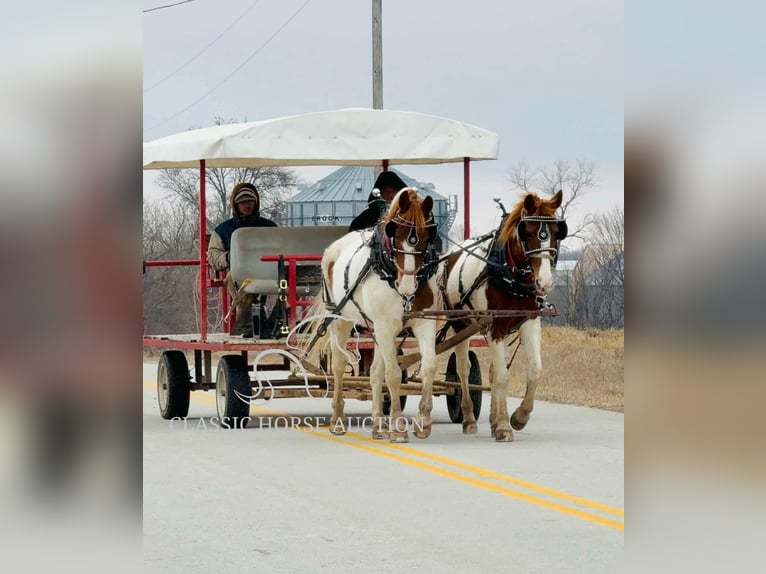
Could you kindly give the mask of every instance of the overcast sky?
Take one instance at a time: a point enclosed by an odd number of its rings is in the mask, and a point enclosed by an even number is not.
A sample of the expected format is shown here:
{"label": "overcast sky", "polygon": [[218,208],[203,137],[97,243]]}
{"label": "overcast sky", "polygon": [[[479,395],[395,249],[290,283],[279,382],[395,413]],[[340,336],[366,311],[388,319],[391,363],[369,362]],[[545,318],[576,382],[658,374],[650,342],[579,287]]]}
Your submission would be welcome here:
{"label": "overcast sky", "polygon": [[[623,2],[604,0],[554,0],[535,2],[488,0],[383,0],[383,99],[385,108],[420,112],[465,121],[500,134],[500,151],[497,161],[476,162],[472,168],[472,232],[490,230],[499,220],[490,198],[499,192],[511,204],[516,198],[507,179],[508,170],[524,159],[533,167],[550,165],[555,161],[585,159],[598,165],[598,184],[573,216],[623,205]],[[197,0],[188,4],[144,14],[144,142],[194,127],[210,126],[216,116],[239,120],[255,120],[346,107],[372,107],[371,0]],[[441,194],[462,193],[462,169],[458,164],[442,166],[403,166],[405,173],[419,180],[433,182]],[[304,178],[312,182],[333,170],[326,167],[299,170]],[[144,0],[145,9],[173,2]],[[156,174],[146,171],[145,184]]]}

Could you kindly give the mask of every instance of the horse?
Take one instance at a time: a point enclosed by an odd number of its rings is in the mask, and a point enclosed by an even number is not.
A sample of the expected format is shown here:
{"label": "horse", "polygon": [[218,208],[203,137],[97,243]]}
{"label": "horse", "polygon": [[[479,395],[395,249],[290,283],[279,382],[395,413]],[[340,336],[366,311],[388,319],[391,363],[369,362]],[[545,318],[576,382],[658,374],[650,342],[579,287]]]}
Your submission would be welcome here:
{"label": "horse", "polygon": [[[408,442],[407,421],[403,419],[400,404],[401,369],[397,360],[396,337],[407,323],[416,338],[421,355],[422,395],[413,431],[417,438],[427,438],[431,431],[432,389],[436,365],[435,345],[436,323],[428,319],[413,319],[407,322],[405,316],[409,311],[436,310],[442,305],[435,277],[439,257],[433,246],[436,236],[436,227],[432,217],[433,199],[430,195],[421,200],[414,188],[402,188],[393,199],[389,210],[370,236],[369,230],[353,231],[331,244],[324,252],[321,264],[323,288],[312,315],[324,307],[338,317],[367,325],[374,330],[375,350],[369,374],[373,393],[372,417],[373,425],[372,436],[376,439],[388,438],[393,442]],[[322,337],[333,341],[331,360],[334,384],[330,430],[333,434],[345,435],[343,388],[343,377],[348,362],[345,348],[350,332],[348,321],[336,319],[323,325],[328,330]],[[389,431],[384,430],[382,384],[384,377],[391,399]]]}
{"label": "horse", "polygon": [[[559,242],[567,236],[566,222],[555,215],[562,202],[562,191],[558,191],[551,199],[543,199],[532,193],[527,193],[510,212],[504,214],[500,226],[493,232],[477,240],[469,239],[453,248],[440,268],[439,282],[446,309],[502,310],[535,311],[550,307],[543,299],[553,286],[552,267],[556,262]],[[533,409],[535,392],[542,372],[541,349],[541,317],[507,316],[497,314],[485,330],[491,362],[489,373],[491,396],[490,426],[492,436],[498,441],[513,441],[513,430],[522,430],[526,425]],[[524,398],[509,420],[507,406],[508,370],[505,357],[507,342],[517,330],[528,359],[527,384]],[[469,370],[468,339],[455,347],[456,366],[461,384],[462,395],[463,433],[472,435],[478,431],[468,386]],[[456,331],[471,321],[458,321],[449,324]]]}

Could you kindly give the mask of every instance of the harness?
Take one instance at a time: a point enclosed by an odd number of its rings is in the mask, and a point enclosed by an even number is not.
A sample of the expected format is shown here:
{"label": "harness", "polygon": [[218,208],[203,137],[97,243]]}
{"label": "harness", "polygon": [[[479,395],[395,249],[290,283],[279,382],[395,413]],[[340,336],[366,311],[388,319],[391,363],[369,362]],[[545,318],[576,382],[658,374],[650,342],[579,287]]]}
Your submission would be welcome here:
{"label": "harness", "polygon": [[[378,225],[370,238],[359,244],[344,270],[344,287],[345,295],[337,304],[333,303],[330,291],[323,277],[322,283],[323,295],[323,300],[329,311],[339,314],[349,301],[354,304],[369,329],[373,321],[364,312],[356,301],[353,296],[356,289],[372,270],[394,290],[398,292],[397,271],[407,274],[414,274],[417,285],[416,291],[433,276],[437,269],[439,261],[438,253],[433,244],[433,238],[429,239],[425,251],[424,259],[418,270],[411,272],[399,268],[393,254],[397,252],[414,255],[420,252],[400,250],[394,247],[389,236],[384,232],[384,226]],[[365,263],[353,284],[349,285],[349,275],[351,263],[356,255],[364,246],[368,246],[370,250],[370,257]],[[319,337],[323,336],[327,327],[334,318],[328,317],[323,321],[309,345],[309,350]],[[404,311],[411,312],[414,296],[402,296]],[[411,245],[415,245],[419,242],[415,226],[412,226],[408,241]]]}
{"label": "harness", "polygon": [[[485,266],[467,290],[463,282],[463,269],[469,257],[464,258],[458,271],[458,291],[460,298],[454,307],[450,305],[446,292],[448,277],[446,259],[439,287],[442,292],[445,306],[448,310],[466,307],[473,310],[470,300],[477,289],[488,282],[507,296],[523,298],[535,298],[538,309],[549,309],[553,307],[544,296],[539,296],[536,292],[534,272],[529,261],[529,256],[546,253],[555,261],[558,249],[554,248],[527,249],[525,239],[520,236],[526,260],[523,267],[513,257],[510,240],[504,246],[500,244],[499,237],[509,214],[504,212],[500,224],[496,230],[479,238],[469,247],[460,247],[460,249],[483,261]],[[547,216],[527,216],[521,218],[519,225],[529,222],[541,222],[538,238],[543,241],[550,237],[548,223],[558,222],[558,218]],[[465,326],[466,320],[456,320],[451,322],[447,322],[437,335],[437,341],[442,340],[451,324],[457,330]],[[477,254],[476,250],[482,251],[481,255]],[[481,245],[489,241],[487,246]]]}

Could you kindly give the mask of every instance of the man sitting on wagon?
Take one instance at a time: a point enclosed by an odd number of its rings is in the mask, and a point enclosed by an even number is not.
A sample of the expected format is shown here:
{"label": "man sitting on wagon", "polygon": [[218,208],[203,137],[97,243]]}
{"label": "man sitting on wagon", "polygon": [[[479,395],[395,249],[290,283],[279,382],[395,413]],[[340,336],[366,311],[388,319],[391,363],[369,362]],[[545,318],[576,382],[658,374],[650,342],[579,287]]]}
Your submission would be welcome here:
{"label": "man sitting on wagon", "polygon": [[[375,182],[373,191],[368,198],[368,207],[358,215],[352,222],[349,227],[349,231],[354,231],[366,229],[376,226],[384,215],[393,199],[399,191],[408,185],[395,173],[391,171],[385,171],[380,173]],[[434,240],[434,246],[438,252],[442,252],[442,244],[441,239],[437,233]]]}
{"label": "man sitting on wagon", "polygon": [[[350,225],[349,231],[355,231],[374,227],[385,213],[387,206],[399,191],[407,186],[401,178],[396,173],[389,171],[383,171],[378,177],[375,182],[373,191],[368,198],[368,207],[355,218]],[[379,191],[379,195],[376,195],[375,191]]]}
{"label": "man sitting on wagon", "polygon": [[[228,272],[230,268],[230,257],[231,237],[235,230],[245,227],[277,227],[276,223],[260,216],[260,199],[256,187],[252,183],[240,182],[233,189],[230,198],[233,217],[218,225],[211,235],[207,253],[209,264],[216,270]],[[236,304],[236,321],[234,333],[247,337],[253,337],[252,313],[251,309],[258,296],[254,294],[242,293]],[[227,273],[225,281],[228,291],[232,297],[237,297],[237,291],[230,273]]]}

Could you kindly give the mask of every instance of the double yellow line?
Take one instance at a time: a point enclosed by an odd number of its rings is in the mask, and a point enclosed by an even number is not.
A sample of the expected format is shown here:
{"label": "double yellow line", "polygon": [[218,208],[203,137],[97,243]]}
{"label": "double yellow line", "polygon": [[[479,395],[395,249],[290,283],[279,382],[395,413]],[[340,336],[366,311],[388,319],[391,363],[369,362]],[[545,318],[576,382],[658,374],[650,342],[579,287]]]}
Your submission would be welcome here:
{"label": "double yellow line", "polygon": [[[350,432],[342,438],[331,435],[328,431],[299,427],[294,427],[304,433],[350,447],[466,484],[585,520],[624,532],[624,510],[572,495],[517,478],[501,474],[456,460],[402,445],[376,440],[356,432]],[[291,415],[263,407],[251,405],[251,410],[273,416],[290,417]],[[216,402],[203,395],[193,394],[192,398],[196,402],[214,407]],[[144,388],[154,390],[155,384],[144,379]],[[455,472],[454,469],[473,474],[481,478]],[[512,485],[517,488],[511,488],[505,485]]]}

